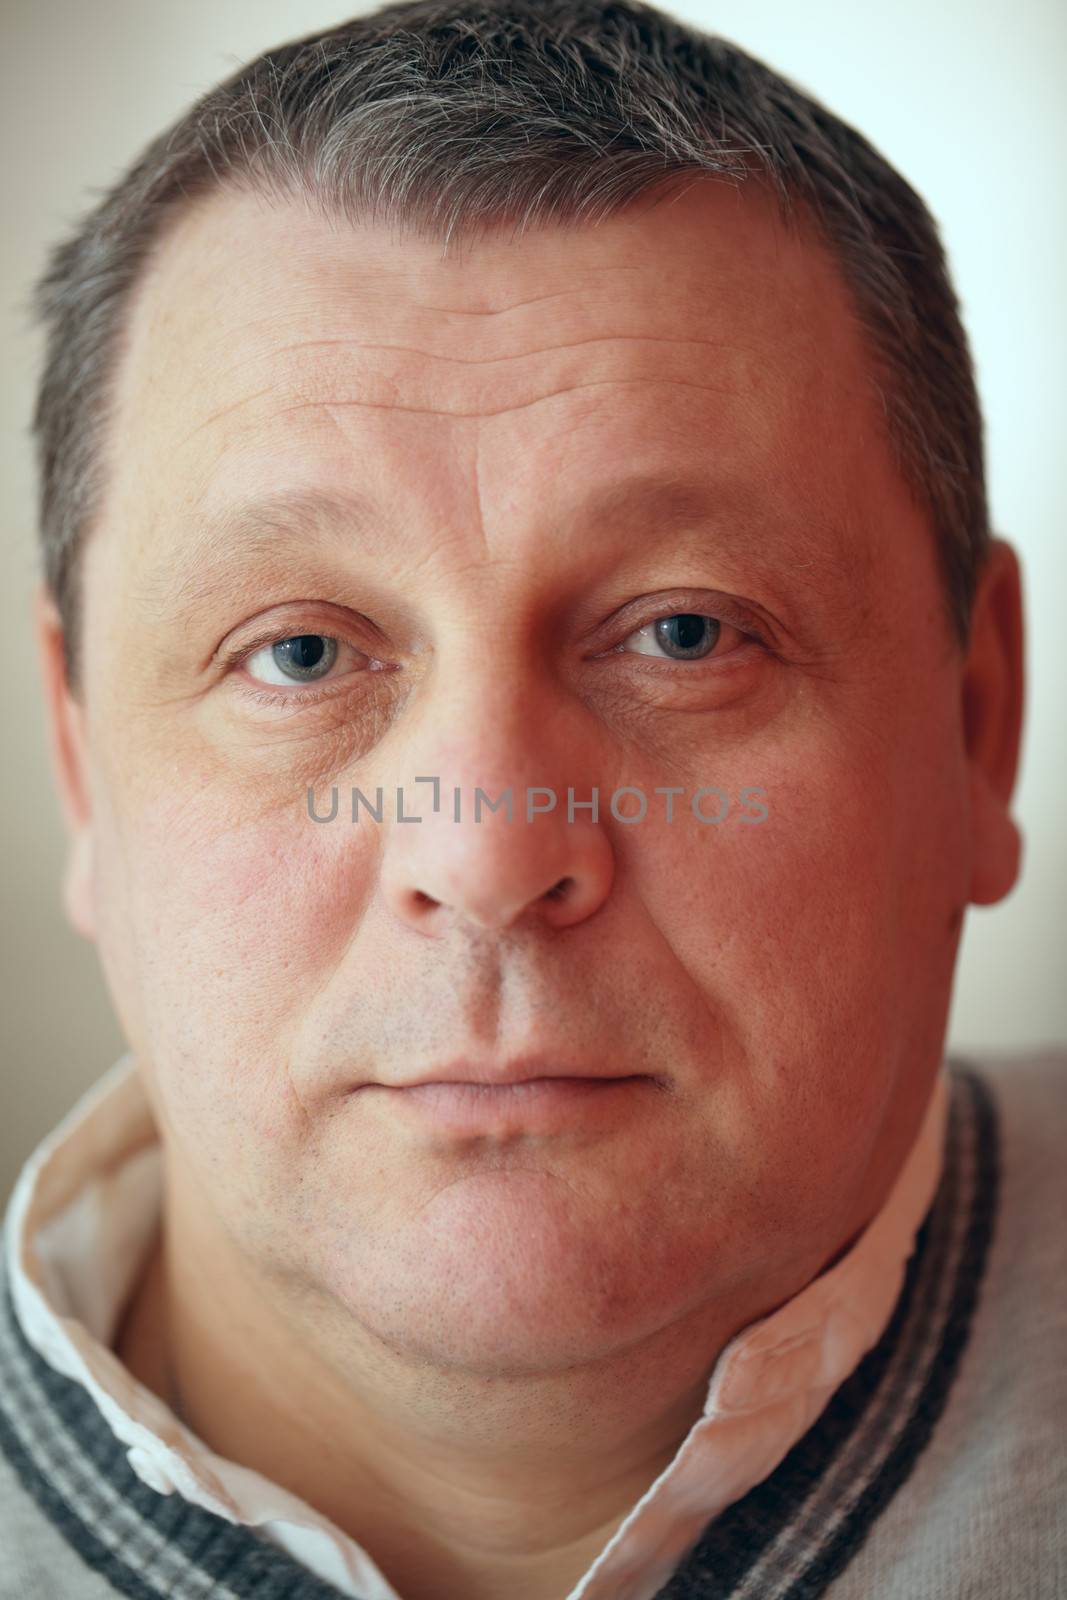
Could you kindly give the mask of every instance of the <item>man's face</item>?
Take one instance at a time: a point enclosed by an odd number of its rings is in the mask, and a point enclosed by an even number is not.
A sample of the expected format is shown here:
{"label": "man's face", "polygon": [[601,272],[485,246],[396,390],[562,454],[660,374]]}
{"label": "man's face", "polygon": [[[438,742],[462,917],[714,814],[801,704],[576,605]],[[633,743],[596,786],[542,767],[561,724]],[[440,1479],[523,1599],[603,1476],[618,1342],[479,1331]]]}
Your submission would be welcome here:
{"label": "man's face", "polygon": [[[205,1239],[319,1308],[437,1365],[527,1371],[596,1356],[718,1305],[726,1334],[795,1292],[869,1219],[913,1136],[940,1053],[970,866],[957,655],[947,632],[931,531],[893,470],[858,328],[829,259],[785,232],[759,190],[707,184],[591,228],[489,238],[462,255],[232,194],[201,201],[178,221],[136,303],[114,420],[115,464],[105,519],[85,553],[85,682],[92,823],[92,917],[110,987],[163,1126],[171,1189]],[[500,1060],[532,1050],[649,1079],[536,1126],[503,1117],[467,1134],[446,1130],[387,1090],[460,1055]],[[674,657],[649,625],[676,615],[708,615],[722,626],[704,656]],[[289,678],[270,642],[312,636],[338,641],[324,677]],[[315,491],[338,502],[332,520],[290,500],[257,528],[227,513],[254,497]],[[731,797],[724,823],[699,822],[689,800],[704,785]],[[612,817],[609,796],[628,785],[649,799],[639,824]],[[350,821],[353,786],[372,800],[382,786],[386,819]],[[473,810],[474,788],[515,794],[515,815]],[[553,788],[558,809],[525,822],[526,786]],[[600,818],[565,811],[568,785],[579,803],[600,791]]]}

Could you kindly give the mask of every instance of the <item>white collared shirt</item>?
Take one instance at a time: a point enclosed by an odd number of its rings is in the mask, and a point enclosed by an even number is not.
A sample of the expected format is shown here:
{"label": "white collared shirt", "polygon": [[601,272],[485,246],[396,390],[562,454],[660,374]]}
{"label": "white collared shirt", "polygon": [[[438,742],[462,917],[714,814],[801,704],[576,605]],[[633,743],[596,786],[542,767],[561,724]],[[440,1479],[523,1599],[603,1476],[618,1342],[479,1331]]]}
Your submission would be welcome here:
{"label": "white collared shirt", "polygon": [[[4,1245],[16,1313],[28,1341],[52,1367],[86,1387],[144,1483],[161,1494],[175,1493],[229,1521],[250,1525],[324,1580],[360,1600],[402,1600],[363,1547],[307,1503],[261,1474],[215,1453],[125,1368],[112,1349],[122,1314],[154,1244],[162,1218],[162,1150],[134,1057],[127,1052],[77,1103],[25,1162],[8,1203]],[[565,1600],[651,1600],[695,1543],[707,1524],[773,1471],[886,1329],[901,1289],[917,1231],[935,1195],[942,1170],[949,1087],[947,1066],[941,1064],[917,1137],[882,1207],[841,1259],[770,1314],[737,1332],[713,1361],[703,1410],[669,1464],[631,1510]]]}

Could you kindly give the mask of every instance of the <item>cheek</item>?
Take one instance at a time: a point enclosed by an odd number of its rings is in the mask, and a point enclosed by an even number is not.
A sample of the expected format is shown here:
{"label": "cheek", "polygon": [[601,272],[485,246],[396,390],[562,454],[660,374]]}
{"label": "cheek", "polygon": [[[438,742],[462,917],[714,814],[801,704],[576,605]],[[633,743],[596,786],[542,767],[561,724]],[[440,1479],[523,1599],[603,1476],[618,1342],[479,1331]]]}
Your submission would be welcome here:
{"label": "cheek", "polygon": [[[269,813],[244,819],[220,817],[216,806],[204,802],[194,811],[185,811],[177,838],[169,830],[165,816],[140,838],[141,855],[156,861],[169,904],[179,908],[182,917],[210,939],[240,940],[246,956],[263,946],[259,937],[270,932],[269,960],[280,956],[297,961],[314,956],[314,942],[306,936],[313,928],[319,944],[335,928],[335,913],[345,906],[349,925],[369,885],[374,863],[374,843],[370,829],[316,826],[302,807],[288,806],[284,815]],[[278,919],[268,929],[263,920],[268,916]]]}
{"label": "cheek", "polygon": [[222,814],[216,789],[157,804],[102,828],[99,874],[105,902],[100,938],[102,958],[131,1047],[150,1063],[159,1112],[174,1147],[205,1182],[235,1195],[255,1185],[250,1171],[265,1160],[268,1172],[294,1171],[312,1126],[288,1070],[299,1029],[326,979],[343,957],[375,879],[378,843],[371,829],[317,826],[291,809],[249,817]]}
{"label": "cheek", "polygon": [[782,743],[761,758],[745,756],[744,772],[725,776],[723,786],[738,795],[743,784],[762,787],[767,819],[747,825],[731,816],[723,825],[700,826],[688,816],[653,835],[641,863],[642,898],[703,998],[703,1024],[769,1096],[791,1103],[801,1091],[798,1067],[812,1093],[855,1095],[855,1060],[886,1063],[901,1000],[892,965],[905,954],[899,947],[899,842],[892,823],[894,801],[890,747],[856,750],[830,728],[817,735],[808,727],[801,745],[792,752]]}
{"label": "cheek", "polygon": [[372,829],[317,826],[297,807],[242,815],[220,802],[218,791],[204,789],[127,814],[103,832],[99,876],[104,897],[110,903],[109,942],[133,950],[146,1009],[162,1030],[175,1028],[186,1041],[209,1031],[215,1040],[223,1033],[241,1054],[241,1040],[255,1048],[339,960],[375,881],[378,846]]}
{"label": "cheek", "polygon": [[[686,952],[713,968],[727,952],[746,952],[773,964],[776,951],[788,951],[789,961],[803,970],[824,964],[824,957],[876,938],[880,902],[893,880],[889,831],[884,825],[892,798],[871,762],[852,765],[844,756],[808,751],[802,761],[746,761],[745,774],[750,790],[760,791],[743,807],[738,799],[722,824],[697,823],[686,805],[673,825],[648,830],[643,868],[650,888],[671,911],[668,926]],[[722,787],[738,797],[744,785],[730,780]],[[745,812],[762,820],[742,821]],[[704,803],[714,812],[714,798]]]}

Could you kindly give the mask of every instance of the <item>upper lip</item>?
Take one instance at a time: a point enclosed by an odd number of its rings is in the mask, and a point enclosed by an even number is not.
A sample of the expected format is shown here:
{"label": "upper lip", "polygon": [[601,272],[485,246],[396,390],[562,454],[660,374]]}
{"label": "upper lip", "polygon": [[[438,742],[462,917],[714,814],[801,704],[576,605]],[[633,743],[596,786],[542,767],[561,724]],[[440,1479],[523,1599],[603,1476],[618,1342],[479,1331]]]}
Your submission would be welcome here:
{"label": "upper lip", "polygon": [[420,1076],[395,1086],[401,1088],[436,1082],[459,1082],[506,1085],[542,1078],[568,1077],[606,1079],[637,1075],[614,1071],[603,1061],[570,1061],[561,1053],[549,1057],[542,1055],[526,1055],[509,1059],[503,1062],[458,1058],[431,1069]]}

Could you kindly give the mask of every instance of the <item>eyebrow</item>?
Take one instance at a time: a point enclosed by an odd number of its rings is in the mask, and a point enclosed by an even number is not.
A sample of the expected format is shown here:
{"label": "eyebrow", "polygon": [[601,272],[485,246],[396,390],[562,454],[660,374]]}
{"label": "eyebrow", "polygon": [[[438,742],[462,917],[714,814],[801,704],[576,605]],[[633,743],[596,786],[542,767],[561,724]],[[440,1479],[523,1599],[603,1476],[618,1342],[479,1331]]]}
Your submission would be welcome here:
{"label": "eyebrow", "polygon": [[[699,528],[709,548],[752,558],[764,570],[780,572],[785,560],[794,579],[805,587],[825,581],[830,566],[839,566],[845,552],[839,529],[828,544],[822,517],[814,530],[809,516],[790,528],[794,539],[783,548],[780,511],[757,483],[726,477],[714,481],[682,472],[635,472],[593,487],[562,515],[573,536],[592,526],[639,520],[649,523],[647,553],[655,554],[659,533],[676,534],[688,527]],[[361,555],[394,549],[395,529],[383,507],[370,495],[354,487],[343,490],[294,486],[255,494],[193,512],[194,536],[177,561],[146,585],[142,598],[162,611],[189,611],[206,602],[216,591],[227,567],[270,560],[296,543],[311,549],[349,540]]]}
{"label": "eyebrow", "polygon": [[144,582],[140,599],[161,612],[189,611],[206,602],[218,590],[221,569],[269,560],[284,546],[297,542],[309,548],[336,541],[344,534],[361,538],[363,550],[369,535],[387,536],[390,531],[377,504],[360,490],[330,491],[315,487],[299,488],[290,487],[239,498],[216,507],[200,508],[185,519],[193,534],[174,561],[161,563],[161,570]]}
{"label": "eyebrow", "polygon": [[[269,543],[275,534],[302,534],[313,537],[335,529],[362,532],[371,524],[383,527],[384,514],[373,498],[357,490],[330,491],[313,487],[271,491],[222,505],[217,511],[200,513],[194,520],[203,536],[234,542]],[[717,501],[715,485],[676,474],[635,473],[599,486],[586,495],[567,517],[575,523],[607,521],[634,510],[675,521],[704,517],[718,505],[728,504],[724,486]]]}

